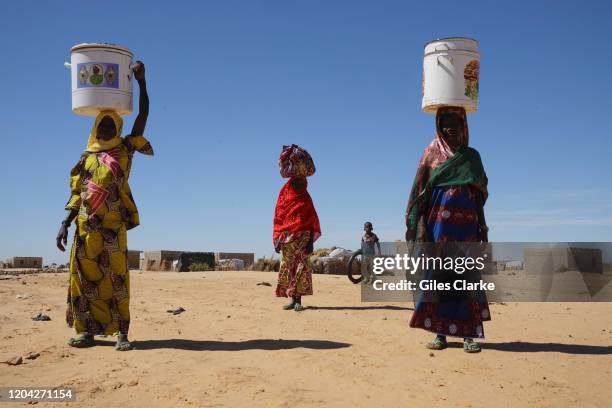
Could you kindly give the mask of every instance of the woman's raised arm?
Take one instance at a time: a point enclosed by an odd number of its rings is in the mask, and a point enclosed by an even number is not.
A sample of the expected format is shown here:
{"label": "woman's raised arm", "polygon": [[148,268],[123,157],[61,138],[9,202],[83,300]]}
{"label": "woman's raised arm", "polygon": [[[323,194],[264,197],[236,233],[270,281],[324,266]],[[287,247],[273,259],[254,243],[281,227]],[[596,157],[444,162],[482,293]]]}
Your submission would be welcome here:
{"label": "woman's raised arm", "polygon": [[141,61],[137,61],[134,67],[133,66],[134,77],[137,81],[139,85],[139,112],[134,122],[131,134],[133,136],[142,136],[145,129],[149,111],[149,99],[146,87],[145,70],[145,64]]}

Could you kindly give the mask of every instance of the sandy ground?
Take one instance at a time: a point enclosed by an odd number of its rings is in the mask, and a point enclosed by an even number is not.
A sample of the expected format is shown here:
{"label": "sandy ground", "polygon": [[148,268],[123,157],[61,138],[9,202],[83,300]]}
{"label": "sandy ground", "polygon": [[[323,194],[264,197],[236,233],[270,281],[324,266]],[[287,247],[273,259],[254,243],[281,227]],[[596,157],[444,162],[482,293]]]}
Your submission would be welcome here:
{"label": "sandy ground", "polygon": [[[448,350],[432,353],[422,345],[432,337],[427,332],[408,328],[411,303],[361,303],[359,290],[346,277],[315,275],[315,295],[304,299],[309,309],[301,313],[280,310],[284,300],[273,297],[275,273],[258,272],[226,272],[182,273],[133,271],[132,276],[132,319],[131,338],[137,349],[123,354],[114,350],[112,338],[100,338],[96,348],[77,350],[65,345],[73,331],[64,325],[66,274],[11,277],[0,282],[0,361],[35,351],[41,356],[17,366],[0,365],[0,386],[75,387],[79,407],[324,407],[398,407],[402,406],[483,407],[533,406],[538,407],[609,407],[612,400],[612,303],[513,303],[492,305],[493,320],[484,327],[487,335],[482,354],[466,355],[457,341]],[[52,322],[35,322],[29,318],[40,312],[50,315]],[[169,315],[165,310],[181,306],[188,311],[176,316]],[[64,403],[41,403],[37,406],[77,406]],[[263,281],[273,283],[271,287],[256,284]]]}

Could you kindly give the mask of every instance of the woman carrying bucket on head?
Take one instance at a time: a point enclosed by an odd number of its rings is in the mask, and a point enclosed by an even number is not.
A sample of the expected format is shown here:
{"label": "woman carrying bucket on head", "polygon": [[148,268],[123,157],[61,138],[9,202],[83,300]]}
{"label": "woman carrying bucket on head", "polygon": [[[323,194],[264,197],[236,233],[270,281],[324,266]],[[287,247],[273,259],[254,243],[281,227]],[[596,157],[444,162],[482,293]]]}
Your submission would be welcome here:
{"label": "woman carrying bucket on head", "polygon": [[[463,107],[440,107],[436,115],[436,136],[424,152],[417,170],[406,213],[406,241],[413,242],[445,243],[450,242],[488,242],[488,234],[483,207],[487,197],[487,179],[479,153],[468,145],[469,138],[466,113]],[[484,338],[483,321],[490,321],[490,313],[484,291],[473,296],[455,291],[450,296],[445,293],[435,294],[435,300],[419,298],[409,325],[436,333],[436,338],[426,346],[430,349],[441,350],[447,347],[447,336],[463,337],[465,351],[469,353],[480,352],[480,346],[473,341],[473,337]]]}
{"label": "woman carrying bucket on head", "polygon": [[276,292],[276,297],[289,297],[293,300],[282,308],[286,310],[304,311],[301,300],[302,296],[313,294],[312,281],[312,266],[308,257],[313,251],[313,244],[321,235],[319,220],[311,198],[307,190],[307,177],[315,173],[314,163],[307,151],[296,145],[283,146],[279,161],[281,176],[289,179],[281,189],[277,201],[274,215],[273,242],[277,253],[281,253],[281,261]]}
{"label": "woman carrying bucket on head", "polygon": [[138,61],[132,69],[140,88],[139,112],[129,136],[121,137],[123,120],[117,112],[108,110],[98,113],[94,122],[85,151],[71,172],[70,184],[71,196],[65,208],[69,212],[62,223],[56,239],[57,247],[64,252],[70,223],[76,219],[76,229],[70,257],[70,276],[68,294],[67,324],[76,330],[77,336],[69,340],[68,344],[73,347],[89,347],[94,345],[94,335],[119,335],[115,349],[121,351],[130,350],[132,346],[128,339],[130,320],[129,308],[130,292],[129,271],[127,265],[127,230],[139,226],[139,216],[128,182],[133,156],[136,151],[146,155],[153,155],[153,148],[143,136],[149,109],[149,100],[146,87],[144,63]]}

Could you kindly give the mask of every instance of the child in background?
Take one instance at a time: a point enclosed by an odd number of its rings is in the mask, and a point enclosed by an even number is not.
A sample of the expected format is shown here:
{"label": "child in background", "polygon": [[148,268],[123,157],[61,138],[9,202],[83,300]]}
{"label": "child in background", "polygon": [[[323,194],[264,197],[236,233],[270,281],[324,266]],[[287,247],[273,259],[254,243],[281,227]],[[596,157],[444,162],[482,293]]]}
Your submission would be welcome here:
{"label": "child in background", "polygon": [[365,232],[361,240],[362,257],[364,266],[362,267],[363,273],[363,277],[362,284],[368,284],[374,282],[373,267],[373,260],[376,255],[376,247],[378,251],[378,255],[381,255],[381,249],[378,236],[373,231],[373,226],[371,222],[365,222],[364,227]]}

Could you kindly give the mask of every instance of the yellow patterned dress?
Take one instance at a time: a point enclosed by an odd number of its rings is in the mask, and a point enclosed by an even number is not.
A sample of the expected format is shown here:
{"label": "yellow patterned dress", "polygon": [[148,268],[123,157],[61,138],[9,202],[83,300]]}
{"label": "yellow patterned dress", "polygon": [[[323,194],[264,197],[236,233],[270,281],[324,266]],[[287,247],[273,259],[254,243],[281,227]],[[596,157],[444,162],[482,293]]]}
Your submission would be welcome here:
{"label": "yellow patterned dress", "polygon": [[132,196],[128,180],[134,152],[152,155],[153,151],[148,141],[142,136],[128,136],[124,138],[118,138],[119,144],[109,150],[90,152],[86,151],[71,172],[71,197],[66,206],[66,210],[77,210],[78,214],[75,220],[76,230],[70,256],[70,274],[68,295],[67,322],[70,327],[74,327],[77,333],[102,334],[110,335],[128,333],[130,320],[129,307],[130,291],[129,286],[129,270],[127,266],[127,231],[139,224],[138,212]]}

